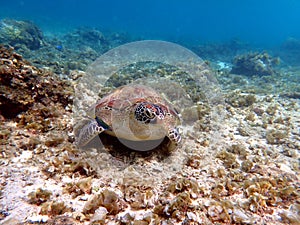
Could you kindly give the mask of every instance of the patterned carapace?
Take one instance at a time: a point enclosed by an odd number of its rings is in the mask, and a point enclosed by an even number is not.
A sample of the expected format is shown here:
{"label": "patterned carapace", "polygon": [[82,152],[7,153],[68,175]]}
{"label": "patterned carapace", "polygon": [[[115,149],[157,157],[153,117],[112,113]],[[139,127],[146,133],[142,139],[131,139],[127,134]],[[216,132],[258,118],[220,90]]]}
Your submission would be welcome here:
{"label": "patterned carapace", "polygon": [[[112,92],[97,101],[96,104],[91,107],[90,112],[93,112],[93,119],[87,124],[81,128],[78,137],[77,142],[79,146],[84,146],[100,133],[104,132],[108,134],[126,140],[137,141],[160,140],[167,136],[170,141],[170,146],[175,146],[180,142],[181,138],[179,131],[177,127],[180,123],[180,118],[178,113],[172,105],[153,89],[142,85],[136,84],[134,85],[127,85],[117,88]],[[143,151],[143,149],[138,150]]]}

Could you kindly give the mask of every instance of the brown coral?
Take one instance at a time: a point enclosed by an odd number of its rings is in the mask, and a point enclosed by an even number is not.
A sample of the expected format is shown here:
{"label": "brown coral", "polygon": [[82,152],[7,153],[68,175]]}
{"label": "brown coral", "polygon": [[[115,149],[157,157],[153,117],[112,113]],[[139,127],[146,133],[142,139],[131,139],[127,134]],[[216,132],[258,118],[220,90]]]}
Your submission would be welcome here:
{"label": "brown coral", "polygon": [[53,74],[36,68],[32,66],[18,54],[14,52],[12,48],[7,48],[3,46],[0,46],[0,102],[1,100],[0,109],[0,113],[4,118],[13,119],[18,115],[27,111],[30,109],[37,110],[33,108],[35,105],[42,104],[37,108],[41,110],[40,115],[45,118],[54,113],[54,111],[47,112],[48,107],[53,107],[53,104],[60,104],[63,108],[72,103],[72,102],[70,97],[73,91],[69,83],[61,80]]}

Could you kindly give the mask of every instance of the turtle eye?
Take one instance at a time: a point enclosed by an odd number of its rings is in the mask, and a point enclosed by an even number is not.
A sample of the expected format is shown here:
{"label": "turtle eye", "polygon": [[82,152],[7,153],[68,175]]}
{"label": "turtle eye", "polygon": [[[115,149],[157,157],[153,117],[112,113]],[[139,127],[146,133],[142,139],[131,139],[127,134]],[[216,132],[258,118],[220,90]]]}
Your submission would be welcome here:
{"label": "turtle eye", "polygon": [[153,119],[155,116],[155,114],[152,109],[146,108],[145,111],[145,117],[146,115],[149,119]]}

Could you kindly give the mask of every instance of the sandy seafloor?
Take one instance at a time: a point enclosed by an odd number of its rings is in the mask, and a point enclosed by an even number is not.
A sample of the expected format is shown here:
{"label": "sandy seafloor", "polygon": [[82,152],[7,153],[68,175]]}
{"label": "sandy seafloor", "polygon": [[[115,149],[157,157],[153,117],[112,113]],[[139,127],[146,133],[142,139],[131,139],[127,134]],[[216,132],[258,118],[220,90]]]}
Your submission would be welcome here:
{"label": "sandy seafloor", "polygon": [[[73,123],[75,119],[73,113],[74,85],[78,85],[78,77],[85,76],[84,71],[70,70],[66,76],[57,75],[41,65],[37,68],[31,65],[19,55],[2,48],[0,62],[2,102],[1,115],[0,196],[0,224],[164,224],[300,224],[299,172],[300,126],[299,92],[297,94],[298,79],[292,79],[300,76],[300,69],[292,66],[278,69],[278,73],[267,76],[246,76],[232,74],[225,69],[216,67],[220,62],[211,62],[221,87],[224,100],[223,104],[211,106],[198,103],[199,120],[183,128],[183,139],[181,145],[169,155],[163,155],[159,150],[149,153],[130,152],[122,153],[123,147],[109,136],[103,137],[107,139],[106,150],[93,148],[82,151],[75,146],[74,141]],[[214,107],[222,111],[220,118],[212,122],[219,115],[210,115]]]}

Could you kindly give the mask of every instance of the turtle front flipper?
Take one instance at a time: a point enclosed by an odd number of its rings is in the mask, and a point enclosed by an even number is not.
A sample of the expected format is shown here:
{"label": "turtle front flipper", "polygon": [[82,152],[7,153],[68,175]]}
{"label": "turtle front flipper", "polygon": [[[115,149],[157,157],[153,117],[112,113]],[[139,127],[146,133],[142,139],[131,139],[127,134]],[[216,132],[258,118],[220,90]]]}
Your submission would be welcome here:
{"label": "turtle front flipper", "polygon": [[167,146],[167,152],[169,152],[169,153],[173,151],[179,144],[181,140],[181,136],[178,128],[175,127],[175,128],[169,130],[167,137],[168,137],[170,141],[169,142]]}
{"label": "turtle front flipper", "polygon": [[177,144],[181,141],[181,136],[178,128],[174,127],[176,128],[169,130],[168,134],[168,138],[171,139],[169,140]]}
{"label": "turtle front flipper", "polygon": [[80,131],[77,139],[76,142],[79,147],[82,147],[89,143],[91,140],[104,131],[108,129],[108,125],[106,124],[100,119],[96,117],[95,120],[90,121],[89,123],[82,127]]}

